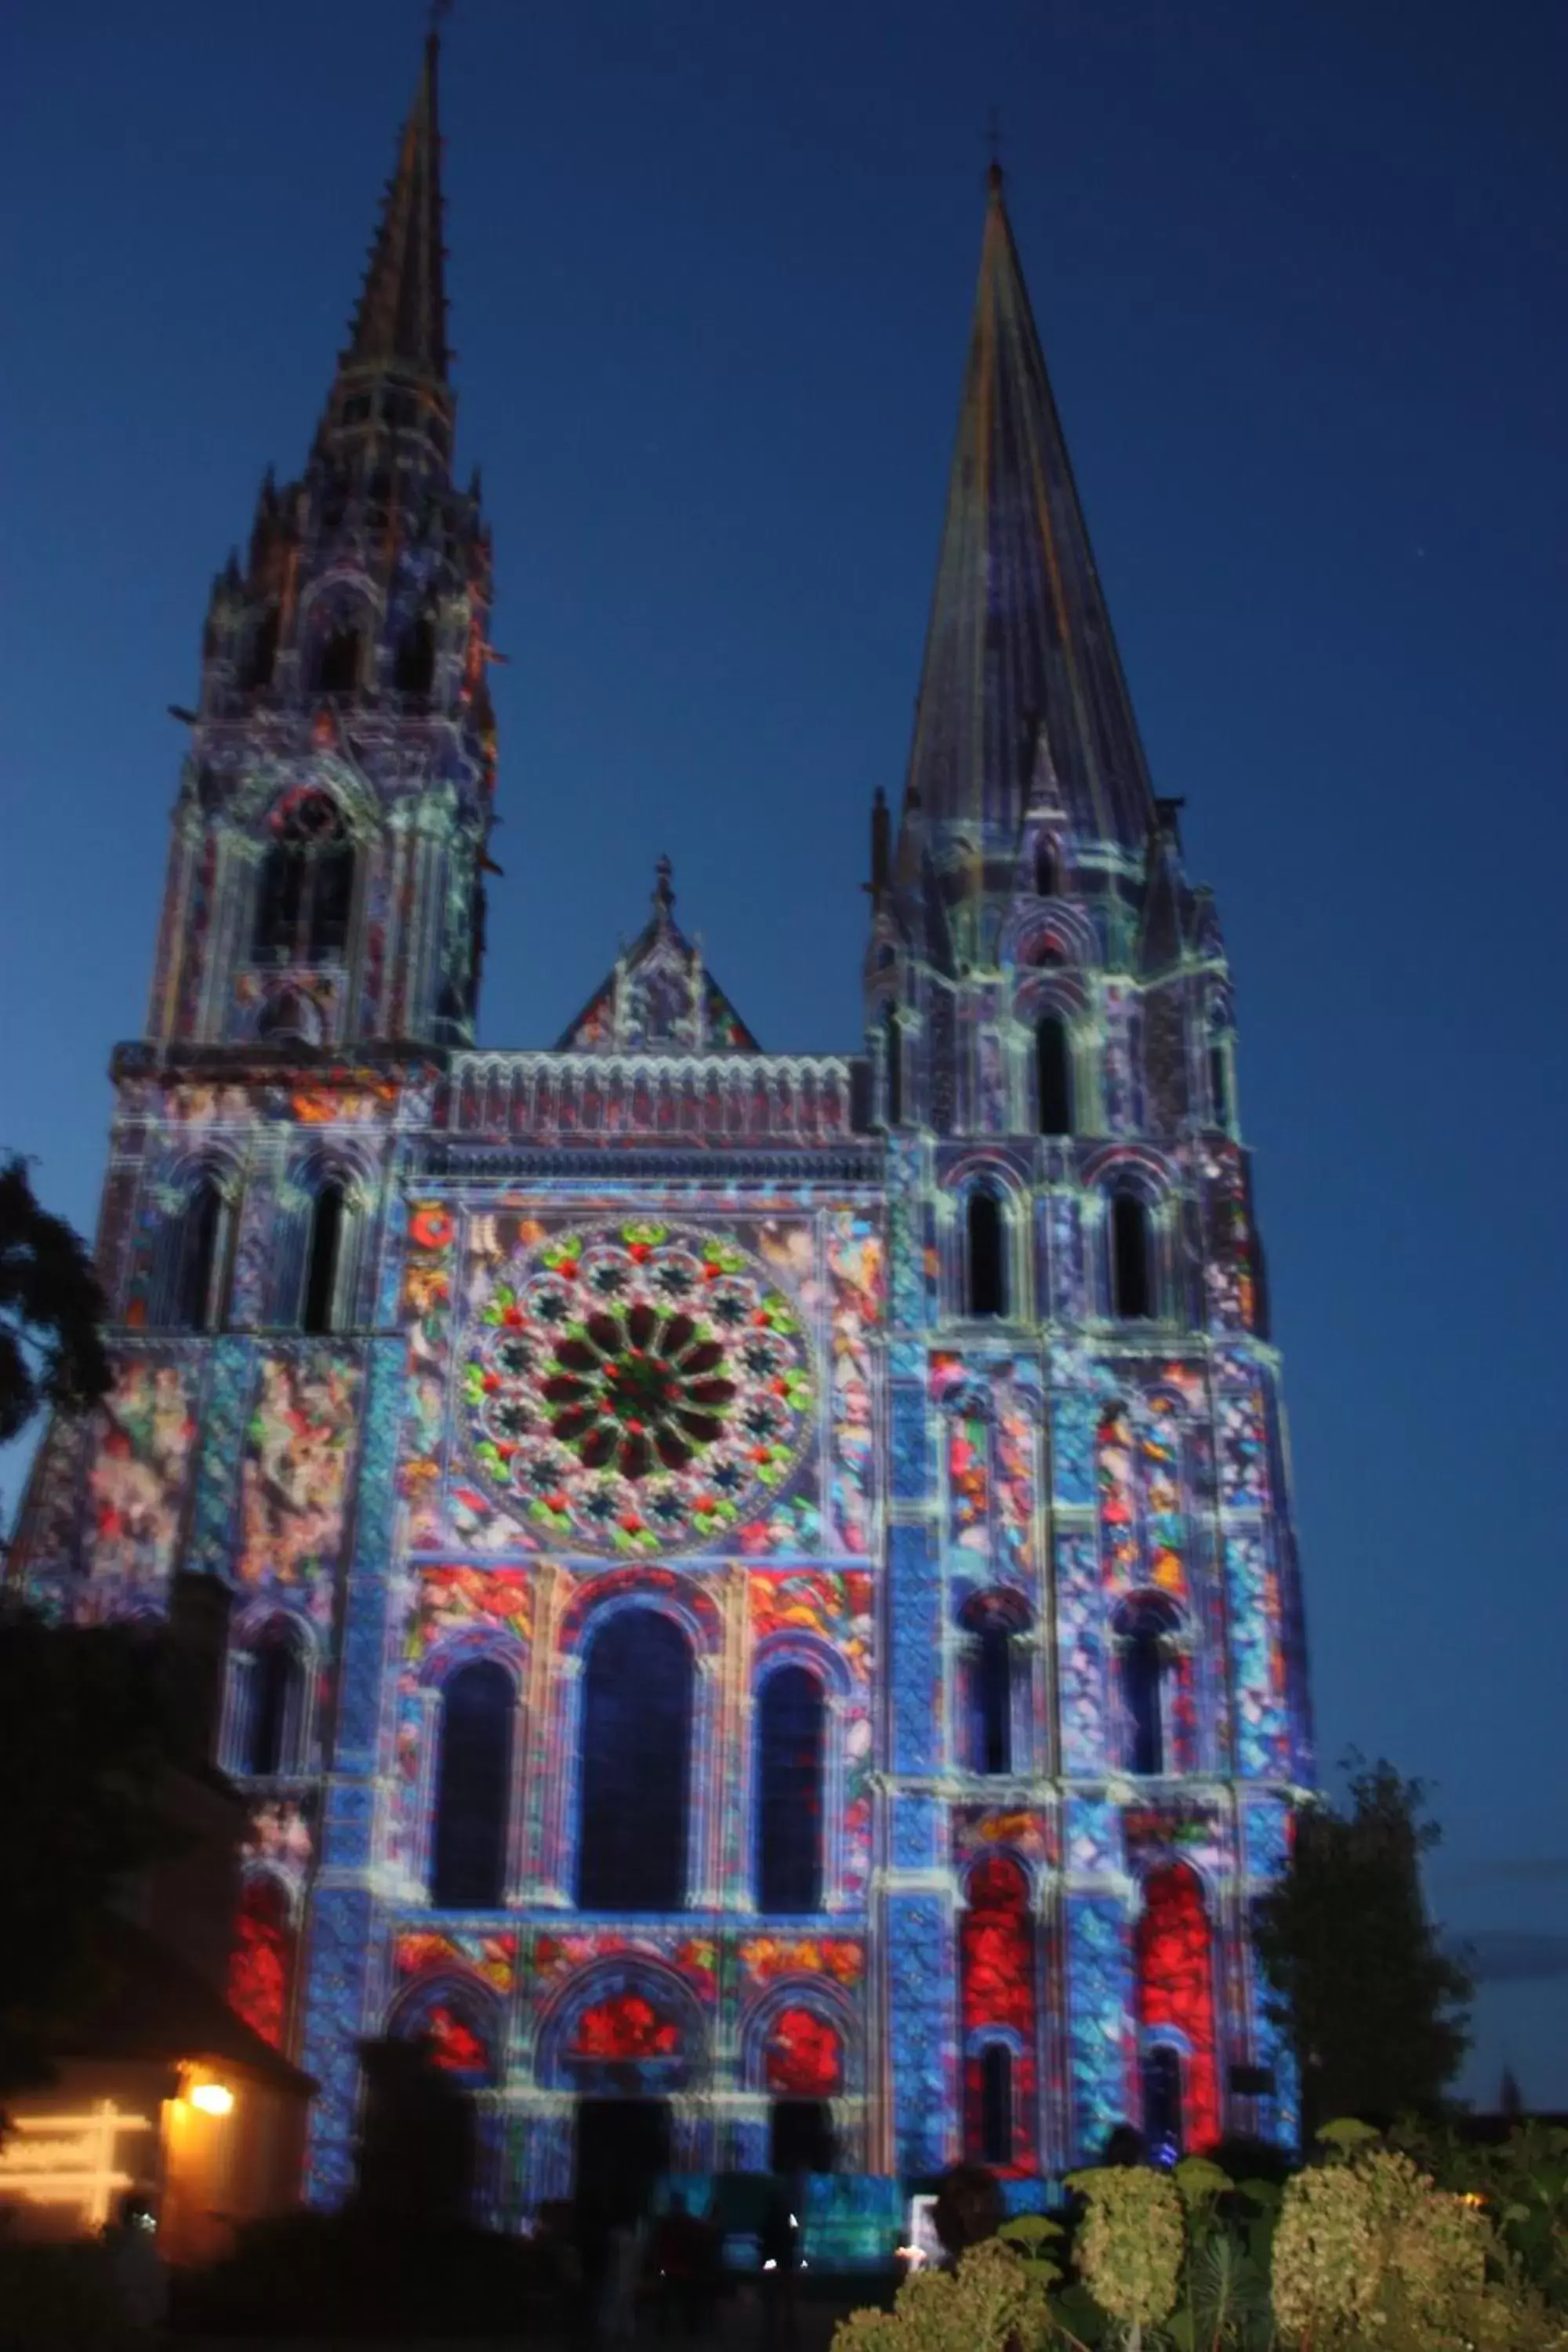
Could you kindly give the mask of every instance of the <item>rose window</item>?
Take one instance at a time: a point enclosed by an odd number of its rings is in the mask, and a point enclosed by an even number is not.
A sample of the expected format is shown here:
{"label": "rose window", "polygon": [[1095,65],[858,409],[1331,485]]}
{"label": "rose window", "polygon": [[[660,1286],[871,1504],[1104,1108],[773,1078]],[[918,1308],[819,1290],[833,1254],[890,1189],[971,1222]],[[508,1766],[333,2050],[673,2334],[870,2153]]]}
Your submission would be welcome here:
{"label": "rose window", "polygon": [[561,1234],[495,1283],[470,1333],[463,1367],[476,1464],[489,1486],[551,1537],[589,1549],[637,1550],[712,1541],[759,1507],[793,1473],[804,1441],[814,1391],[799,1315],[758,1262],[730,1238],[663,1225],[633,1223],[585,1234]]}

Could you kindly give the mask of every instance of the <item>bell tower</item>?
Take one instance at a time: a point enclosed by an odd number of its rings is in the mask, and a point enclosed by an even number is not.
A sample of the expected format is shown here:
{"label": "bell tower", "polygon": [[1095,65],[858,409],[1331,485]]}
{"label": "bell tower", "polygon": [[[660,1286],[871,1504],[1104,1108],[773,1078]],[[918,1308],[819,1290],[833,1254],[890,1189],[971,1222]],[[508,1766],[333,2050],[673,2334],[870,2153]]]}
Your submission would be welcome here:
{"label": "bell tower", "polygon": [[237,1046],[342,1051],[471,1044],[483,948],[486,857],[495,771],[494,728],[486,679],[491,552],[475,481],[458,490],[451,468],[456,401],[448,380],[437,100],[437,42],[432,34],[370,256],[362,293],[303,476],[281,488],[268,472],[259,494],[246,561],[234,554],[214,584],[203,636],[201,688],[180,785],[147,1027],[155,1051]]}

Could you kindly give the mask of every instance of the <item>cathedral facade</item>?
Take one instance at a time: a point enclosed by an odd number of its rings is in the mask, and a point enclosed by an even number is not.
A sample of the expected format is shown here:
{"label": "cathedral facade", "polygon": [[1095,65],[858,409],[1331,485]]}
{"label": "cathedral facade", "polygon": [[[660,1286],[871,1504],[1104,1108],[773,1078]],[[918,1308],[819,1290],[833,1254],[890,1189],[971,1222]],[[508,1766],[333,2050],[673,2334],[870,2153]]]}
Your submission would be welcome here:
{"label": "cathedral facade", "polygon": [[230,1599],[218,1761],[250,1799],[230,1994],[240,2012],[316,2078],[306,2191],[332,2205],[353,2187],[364,2041],[416,2036],[474,2101],[485,2211],[509,2221],[613,2147],[692,2173],[799,2166],[920,2178],[966,2154],[1022,2182],[1094,2157],[1118,2123],[1192,2149],[1237,2131],[1290,2139],[1295,2088],[1247,1941],[1248,1904],[1279,1869],[1312,1758],[1279,1389],[1237,1109],[1230,979],[1213,900],[1184,877],[1175,804],[1152,793],[994,173],[912,749],[900,809],[873,811],[864,1037],[844,1055],[764,1052],[680,923],[662,865],[646,926],[553,1049],[476,1044],[497,751],[487,684],[491,541],[453,470],[433,42],[401,144],[356,316],[302,477],[262,488],[248,551],[215,583],[179,789],[145,1036],[114,1054],[116,1108],[98,1245],[118,1379],[100,1413],[48,1433],[25,1503],[16,1556],[32,1595],[71,1620],[161,1612],[176,1570],[219,1580]]}

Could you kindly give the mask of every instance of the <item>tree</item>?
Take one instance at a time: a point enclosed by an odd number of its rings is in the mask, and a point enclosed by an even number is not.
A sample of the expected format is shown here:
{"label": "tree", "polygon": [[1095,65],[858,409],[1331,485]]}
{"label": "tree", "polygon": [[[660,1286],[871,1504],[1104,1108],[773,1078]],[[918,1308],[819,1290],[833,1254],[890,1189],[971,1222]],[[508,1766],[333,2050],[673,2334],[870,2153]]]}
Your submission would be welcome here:
{"label": "tree", "polygon": [[41,1208],[33,1192],[25,1160],[16,1155],[0,1161],[0,1444],[14,1439],[44,1403],[67,1413],[83,1411],[107,1394],[112,1371],[99,1331],[105,1303],[89,1253],[70,1225]]}
{"label": "tree", "polygon": [[1254,1929],[1259,1959],[1276,1997],[1272,2013],[1289,2032],[1300,2068],[1305,2133],[1341,2115],[1386,2126],[1403,2114],[1433,2115],[1468,2045],[1469,1977],[1440,1947],[1424,1905],[1419,1858],[1441,1838],[1438,1825],[1424,1818],[1426,1791],[1419,1780],[1405,1780],[1384,1759],[1370,1767],[1352,1754],[1346,1801],[1321,1804],[1299,1816],[1291,1859],[1279,1882],[1256,1906]]}
{"label": "tree", "polygon": [[106,1989],[105,1924],[129,1878],[175,1843],[165,1811],[163,1767],[175,1751],[177,1722],[165,1641],[159,1630],[124,1624],[83,1628],[52,1626],[16,1600],[0,1600],[0,1811],[6,1876],[5,1935],[0,1937],[0,2094],[47,2078],[51,2053],[69,2047],[73,2032]]}

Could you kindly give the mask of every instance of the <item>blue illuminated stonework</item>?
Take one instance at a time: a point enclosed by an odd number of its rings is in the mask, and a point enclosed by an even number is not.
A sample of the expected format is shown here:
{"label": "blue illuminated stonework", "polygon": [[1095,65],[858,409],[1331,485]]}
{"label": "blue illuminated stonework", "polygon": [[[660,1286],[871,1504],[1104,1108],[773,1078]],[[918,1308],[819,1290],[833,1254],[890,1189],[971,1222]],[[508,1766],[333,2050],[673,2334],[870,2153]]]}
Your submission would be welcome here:
{"label": "blue illuminated stonework", "polygon": [[[453,468],[432,42],[352,330],[302,478],[262,488],[247,553],[214,583],[143,1038],[122,1048],[100,1248],[119,1377],[92,1433],[51,1432],[22,1515],[17,1571],[54,1612],[89,1619],[158,1609],[179,1566],[223,1579],[233,1597],[219,1759],[251,1803],[231,1997],[317,2078],[307,2189],[331,2206],[353,2186],[363,2040],[416,2034],[478,2105],[480,2207],[502,2224],[572,2184],[580,2101],[625,2096],[659,2106],[667,2160],[696,2173],[766,2165],[783,2133],[817,2130],[841,2172],[925,2175],[968,2153],[1023,2180],[1085,2159],[1174,2080],[1184,2139],[1296,2128],[1289,2057],[1261,2011],[1247,1906],[1281,1868],[1312,1760],[1280,1393],[1238,1104],[1231,983],[1213,897],[1185,876],[1175,805],[1152,792],[997,181],[988,205],[967,375],[905,796],[874,814],[863,1035],[842,1055],[764,1052],[678,919],[666,866],[646,926],[553,1048],[501,1050],[475,1042],[497,761],[488,686],[490,536]],[[766,1912],[759,1858],[784,1808],[799,1911]],[[1005,2052],[1002,2147],[977,2086]]]}

